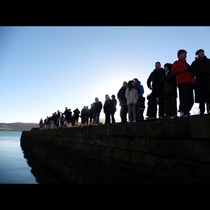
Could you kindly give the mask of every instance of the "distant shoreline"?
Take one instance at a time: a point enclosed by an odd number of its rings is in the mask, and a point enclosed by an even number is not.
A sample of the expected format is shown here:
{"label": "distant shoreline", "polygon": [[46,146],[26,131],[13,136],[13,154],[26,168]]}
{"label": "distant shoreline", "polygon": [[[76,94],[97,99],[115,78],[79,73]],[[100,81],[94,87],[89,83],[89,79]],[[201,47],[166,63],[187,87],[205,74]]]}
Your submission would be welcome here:
{"label": "distant shoreline", "polygon": [[17,123],[0,123],[0,131],[28,131],[32,129],[32,128],[39,127],[38,123],[23,123],[19,122]]}

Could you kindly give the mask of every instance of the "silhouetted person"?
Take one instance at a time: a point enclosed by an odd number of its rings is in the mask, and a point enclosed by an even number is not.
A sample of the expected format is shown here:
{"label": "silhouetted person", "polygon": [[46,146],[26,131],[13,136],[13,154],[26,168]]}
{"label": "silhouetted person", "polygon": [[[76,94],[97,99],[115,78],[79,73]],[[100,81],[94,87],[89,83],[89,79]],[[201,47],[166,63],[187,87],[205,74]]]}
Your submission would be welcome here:
{"label": "silhouetted person", "polygon": [[175,75],[171,73],[172,64],[171,63],[167,63],[164,65],[165,75],[165,76],[162,81],[163,82],[163,86],[164,104],[164,110],[165,116],[171,118],[175,118],[177,115],[177,92],[176,79]]}
{"label": "silhouetted person", "polygon": [[103,108],[105,115],[105,124],[109,124],[110,123],[111,109],[111,100],[108,94],[106,95],[105,96],[105,100]]}
{"label": "silhouetted person", "polygon": [[206,104],[207,114],[208,112],[208,105],[210,102],[210,59],[209,59],[206,57],[203,49],[200,49],[195,52],[196,57],[194,61],[193,61],[189,70],[191,72],[195,75],[195,103],[199,103],[200,114],[203,115],[205,112],[205,106]]}
{"label": "silhouetted person", "polygon": [[138,94],[138,99],[136,107],[136,119],[138,120],[142,120],[144,119],[143,114],[145,107],[144,103],[145,99],[143,96],[144,92],[144,88],[140,81],[136,78],[134,78],[135,86],[137,90]]}
{"label": "silhouetted person", "polygon": [[96,96],[95,101],[93,104],[93,107],[91,108],[93,113],[93,123],[95,124],[99,124],[100,118],[100,113],[102,109],[103,106],[101,101],[99,101],[99,100]]}
{"label": "silhouetted person", "polygon": [[124,81],[122,86],[118,92],[117,95],[117,99],[118,97],[120,108],[121,106],[120,112],[121,122],[127,122],[127,115],[128,111],[127,104],[127,100],[125,96],[126,88],[127,90],[127,85],[128,85],[126,81]]}
{"label": "silhouetted person", "polygon": [[144,92],[144,88],[140,81],[136,78],[134,78],[135,88],[137,89],[138,95],[138,100],[136,106],[136,119],[139,120],[140,120],[140,117],[142,120],[142,117],[140,113],[140,108],[143,108],[139,106],[142,105],[142,101],[140,101],[144,99],[142,99]]}
{"label": "silhouetted person", "polygon": [[131,79],[128,83],[128,86],[126,90],[126,94],[125,96],[127,100],[128,112],[129,122],[128,120],[129,124],[131,122],[136,122],[136,106],[138,99],[138,93],[136,88],[135,87],[135,82],[132,80]]}
{"label": "silhouetted person", "polygon": [[176,77],[176,83],[179,90],[179,107],[180,117],[185,117],[189,116],[194,103],[194,97],[193,93],[194,87],[195,82],[193,73],[189,72],[190,65],[188,64],[186,60],[187,56],[187,51],[183,49],[182,49],[177,52],[177,54],[178,60],[175,61],[172,66],[172,75],[173,73]]}
{"label": "silhouetted person", "polygon": [[117,101],[114,94],[113,96],[112,94],[111,98],[110,111],[110,112],[112,123],[115,123],[115,116],[114,118],[115,113],[117,110],[116,105],[117,107]]}
{"label": "silhouetted person", "polygon": [[152,90],[151,94],[151,98],[149,104],[148,102],[148,107],[149,111],[148,112],[149,116],[147,117],[152,118],[156,118],[157,114],[157,104],[159,107],[159,117],[163,117],[164,115],[164,107],[163,88],[163,84],[161,81],[164,77],[165,76],[165,72],[163,68],[162,69],[161,64],[160,62],[156,62],[155,64],[155,68],[149,76],[147,80],[147,84],[148,88]]}
{"label": "silhouetted person", "polygon": [[86,124],[87,126],[88,122],[89,114],[89,110],[87,106],[84,106],[82,110],[81,111],[81,122],[82,124]]}
{"label": "silhouetted person", "polygon": [[42,117],[39,122],[40,129],[43,129],[44,127],[44,123],[42,119]]}

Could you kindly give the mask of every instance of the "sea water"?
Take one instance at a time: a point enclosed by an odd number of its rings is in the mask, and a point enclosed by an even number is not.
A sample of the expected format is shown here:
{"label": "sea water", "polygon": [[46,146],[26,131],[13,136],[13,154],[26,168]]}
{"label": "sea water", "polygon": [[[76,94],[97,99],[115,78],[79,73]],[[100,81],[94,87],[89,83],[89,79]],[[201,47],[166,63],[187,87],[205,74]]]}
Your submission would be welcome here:
{"label": "sea water", "polygon": [[18,131],[0,131],[0,184],[37,184],[37,183],[36,179],[31,171],[32,168],[29,166],[20,145],[20,139],[22,132]]}

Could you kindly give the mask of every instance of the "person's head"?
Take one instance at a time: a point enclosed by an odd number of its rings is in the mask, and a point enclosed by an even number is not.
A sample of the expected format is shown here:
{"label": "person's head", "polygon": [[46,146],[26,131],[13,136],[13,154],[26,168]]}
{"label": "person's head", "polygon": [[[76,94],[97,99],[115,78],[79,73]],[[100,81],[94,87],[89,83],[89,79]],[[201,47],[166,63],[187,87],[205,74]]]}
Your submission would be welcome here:
{"label": "person's head", "polygon": [[95,101],[96,102],[100,101],[99,100],[96,96]]}
{"label": "person's head", "polygon": [[134,78],[133,80],[135,85],[137,85],[139,81],[137,78]]}
{"label": "person's head", "polygon": [[134,82],[135,81],[131,80],[128,82],[128,87],[130,91],[132,89],[134,85],[133,86]]}
{"label": "person's head", "polygon": [[123,87],[127,88],[128,84],[125,80],[123,83]]}
{"label": "person's head", "polygon": [[161,64],[158,60],[156,63],[155,61],[155,69],[160,69],[161,68]]}
{"label": "person's head", "polygon": [[171,63],[166,63],[165,65],[164,63],[164,68],[165,72],[170,71],[171,71],[172,65]]}
{"label": "person's head", "polygon": [[205,53],[203,49],[200,49],[196,51],[195,55],[200,58],[204,57],[205,55]]}
{"label": "person's head", "polygon": [[183,49],[179,49],[181,50],[178,50],[177,55],[178,59],[186,59],[187,55],[187,51]]}
{"label": "person's head", "polygon": [[114,99],[115,99],[115,95],[112,95],[111,98]]}
{"label": "person's head", "polygon": [[106,94],[105,97],[106,100],[109,100],[110,98],[108,94]]}

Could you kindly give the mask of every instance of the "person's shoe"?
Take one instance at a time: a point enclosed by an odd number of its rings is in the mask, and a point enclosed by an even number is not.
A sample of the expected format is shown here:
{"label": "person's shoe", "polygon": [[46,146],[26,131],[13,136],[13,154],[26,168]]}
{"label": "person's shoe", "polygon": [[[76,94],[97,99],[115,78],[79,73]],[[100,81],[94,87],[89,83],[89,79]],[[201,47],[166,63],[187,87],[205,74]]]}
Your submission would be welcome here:
{"label": "person's shoe", "polygon": [[180,112],[180,118],[184,117],[185,113],[184,115],[184,112]]}
{"label": "person's shoe", "polygon": [[175,114],[174,116],[170,116],[169,119],[176,119],[177,117]]}

